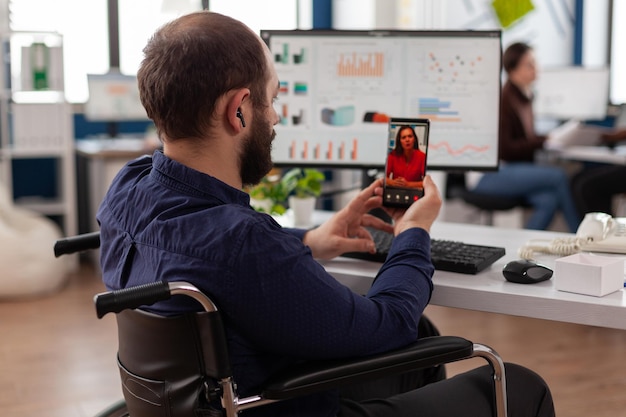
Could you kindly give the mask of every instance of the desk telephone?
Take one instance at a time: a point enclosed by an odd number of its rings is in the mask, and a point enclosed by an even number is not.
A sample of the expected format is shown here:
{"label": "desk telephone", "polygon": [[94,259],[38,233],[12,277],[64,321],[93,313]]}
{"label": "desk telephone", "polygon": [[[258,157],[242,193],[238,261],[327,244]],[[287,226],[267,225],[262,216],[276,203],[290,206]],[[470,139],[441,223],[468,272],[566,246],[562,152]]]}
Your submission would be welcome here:
{"label": "desk telephone", "polygon": [[578,229],[575,237],[569,238],[559,238],[547,241],[535,240],[531,241],[519,250],[520,256],[525,259],[532,259],[534,252],[539,252],[564,256],[573,254],[582,251],[615,253],[626,254],[626,217],[614,218],[605,213],[594,212],[586,214]]}
{"label": "desk telephone", "polygon": [[581,250],[616,253],[622,253],[626,254],[626,218],[614,218],[607,214],[603,213],[587,213],[579,227],[576,236],[580,238],[587,238],[581,245]]}

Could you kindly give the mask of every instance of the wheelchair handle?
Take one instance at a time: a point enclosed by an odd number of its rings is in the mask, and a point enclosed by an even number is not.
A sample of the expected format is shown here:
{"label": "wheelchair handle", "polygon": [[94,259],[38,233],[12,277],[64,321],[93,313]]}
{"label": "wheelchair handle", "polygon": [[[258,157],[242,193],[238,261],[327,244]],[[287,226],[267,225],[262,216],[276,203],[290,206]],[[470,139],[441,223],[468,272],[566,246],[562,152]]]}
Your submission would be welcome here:
{"label": "wheelchair handle", "polygon": [[100,247],[100,231],[87,233],[61,239],[55,241],[54,250],[55,257],[59,257],[62,255],[75,253],[92,249],[96,249]]}
{"label": "wheelchair handle", "polygon": [[170,299],[172,295],[180,294],[192,297],[202,305],[206,312],[217,311],[215,304],[204,294],[194,286],[186,282],[181,281],[173,282],[160,281],[152,283],[101,293],[94,296],[94,302],[96,309],[97,317],[101,318],[109,312],[118,313],[126,309],[135,309],[147,305],[151,305],[157,302]]}
{"label": "wheelchair handle", "polygon": [[96,309],[97,317],[101,318],[109,312],[118,313],[126,309],[134,309],[144,305],[150,305],[159,301],[168,300],[171,296],[168,282],[157,282],[98,294],[94,296],[94,302]]}

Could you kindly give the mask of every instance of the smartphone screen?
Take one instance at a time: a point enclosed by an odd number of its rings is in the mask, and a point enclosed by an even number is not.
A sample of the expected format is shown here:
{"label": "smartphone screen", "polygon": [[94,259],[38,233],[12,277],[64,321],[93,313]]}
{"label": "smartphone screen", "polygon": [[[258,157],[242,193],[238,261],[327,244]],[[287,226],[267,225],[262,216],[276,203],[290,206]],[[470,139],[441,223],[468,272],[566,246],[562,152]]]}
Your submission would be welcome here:
{"label": "smartphone screen", "polygon": [[383,198],[383,205],[391,207],[407,207],[424,195],[423,182],[426,171],[426,164],[430,123],[428,119],[414,118],[390,118],[388,133],[388,140]]}

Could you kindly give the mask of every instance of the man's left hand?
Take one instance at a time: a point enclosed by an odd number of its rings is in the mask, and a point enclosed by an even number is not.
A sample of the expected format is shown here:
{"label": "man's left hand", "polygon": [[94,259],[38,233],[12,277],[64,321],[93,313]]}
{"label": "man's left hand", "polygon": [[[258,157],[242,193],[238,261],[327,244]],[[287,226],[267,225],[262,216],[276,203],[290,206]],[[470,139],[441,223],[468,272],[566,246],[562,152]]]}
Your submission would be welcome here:
{"label": "man's left hand", "polygon": [[363,190],[345,207],[339,211],[331,218],[319,227],[309,231],[305,235],[303,240],[304,244],[310,247],[314,257],[321,259],[330,259],[347,252],[375,252],[375,245],[370,234],[365,227],[373,227],[393,234],[393,226],[379,218],[367,213],[372,209],[382,207],[382,180],[379,179]]}

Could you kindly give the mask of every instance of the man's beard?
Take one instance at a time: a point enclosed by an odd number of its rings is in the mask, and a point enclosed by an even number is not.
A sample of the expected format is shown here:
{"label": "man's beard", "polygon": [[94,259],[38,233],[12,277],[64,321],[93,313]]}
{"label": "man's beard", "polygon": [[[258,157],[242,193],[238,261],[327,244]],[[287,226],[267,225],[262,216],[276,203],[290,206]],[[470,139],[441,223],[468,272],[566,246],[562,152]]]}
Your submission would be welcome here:
{"label": "man's beard", "polygon": [[249,134],[245,139],[240,157],[240,175],[244,186],[249,186],[258,184],[265,175],[270,171],[273,166],[271,156],[272,142],[276,134],[272,127],[270,122],[265,118],[262,110],[255,108],[253,122],[250,126]]}

